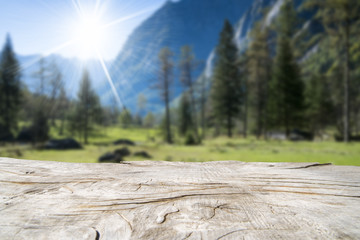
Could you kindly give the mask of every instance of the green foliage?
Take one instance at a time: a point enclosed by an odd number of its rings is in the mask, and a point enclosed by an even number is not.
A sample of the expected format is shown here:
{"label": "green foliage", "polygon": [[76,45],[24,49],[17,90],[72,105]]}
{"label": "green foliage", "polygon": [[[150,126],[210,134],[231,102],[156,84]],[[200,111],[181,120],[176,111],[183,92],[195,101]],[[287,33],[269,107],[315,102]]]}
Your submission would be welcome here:
{"label": "green foliage", "polygon": [[15,55],[12,45],[11,40],[9,35],[7,35],[6,42],[4,47],[2,51],[0,62],[0,113],[0,139],[11,139],[14,131],[16,131],[17,127],[18,117],[18,113],[20,109],[21,98],[20,85],[20,67]]}
{"label": "green foliage", "polygon": [[143,121],[142,117],[138,114],[136,114],[133,121],[133,124],[138,127],[142,127],[143,123]]}
{"label": "green foliage", "polygon": [[267,126],[267,118],[266,105],[268,98],[268,93],[269,83],[271,76],[271,68],[272,60],[270,56],[269,45],[268,47],[269,29],[263,29],[264,24],[264,20],[257,22],[251,34],[252,38],[252,42],[247,52],[247,60],[248,82],[246,91],[248,91],[248,96],[251,91],[251,105],[255,110],[256,134],[258,138],[265,133]]}
{"label": "green foliage", "polygon": [[133,122],[133,118],[130,111],[128,111],[125,107],[121,113],[120,112],[119,121],[122,128],[127,128],[132,126]]}
{"label": "green foliage", "polygon": [[79,137],[81,140],[81,133],[82,133],[80,129],[81,129],[81,115],[77,112],[77,108],[75,104],[73,104],[68,110],[66,115],[67,123],[67,129],[72,137],[76,136],[77,133]]}
{"label": "green foliage", "polygon": [[306,116],[308,120],[309,125],[309,129],[315,134],[321,135],[325,128],[331,125],[334,125],[335,119],[335,109],[330,95],[329,94],[329,85],[326,78],[321,75],[316,75],[314,74],[308,83],[306,89],[306,96],[307,112]]}
{"label": "green foliage", "polygon": [[234,32],[231,24],[226,20],[223,29],[220,35],[220,40],[216,52],[216,59],[212,87],[212,91],[211,95],[213,107],[213,112],[220,123],[225,125],[227,129],[228,135],[230,138],[232,135],[232,131],[234,124],[234,119],[239,114],[242,101],[242,96],[241,79],[237,65],[237,48],[234,42]]}
{"label": "green foliage", "polygon": [[[187,127],[192,127],[192,131],[194,132],[196,139],[199,139],[198,126],[197,115],[196,111],[197,111],[195,95],[194,90],[195,86],[195,80],[192,76],[198,65],[191,47],[189,46],[184,46],[181,48],[180,65],[180,80],[187,92],[183,94],[189,95],[182,98],[189,98],[187,99],[182,99],[182,101],[188,101],[187,103],[183,102],[183,107],[188,108],[186,109],[182,108],[184,112],[179,116],[182,117],[180,124],[184,125],[180,129],[180,134],[184,134],[187,130]],[[183,118],[189,118],[188,120]],[[186,123],[190,122],[191,124]]]}
{"label": "green foliage", "polygon": [[89,133],[92,129],[91,127],[93,124],[101,122],[102,111],[99,99],[95,92],[92,88],[88,72],[87,70],[84,70],[78,94],[78,99],[76,103],[72,113],[70,116],[70,130],[78,132],[79,135],[83,137],[85,144],[88,143],[88,139]]}
{"label": "green foliage", "polygon": [[[321,20],[328,36],[337,50],[337,58],[339,66],[343,69],[343,98],[342,103],[343,107],[342,112],[342,134],[345,142],[349,142],[349,137],[351,133],[351,117],[353,96],[350,89],[353,85],[350,72],[351,68],[352,53],[351,51],[352,39],[359,34],[360,14],[360,1],[356,0],[309,0],[304,4],[309,8],[316,8],[318,9],[316,17]],[[336,66],[337,60],[332,64]]]}
{"label": "green foliage", "polygon": [[[153,156],[154,161],[162,161],[168,159],[174,161],[191,161],[204,162],[211,161],[232,160],[250,162],[307,162],[332,163],[338,165],[360,165],[359,143],[343,144],[330,141],[318,142],[299,142],[257,141],[252,138],[246,139],[235,138],[230,140],[224,137],[204,140],[202,145],[196,146],[191,146],[160,144],[158,138],[153,141],[146,141],[149,135],[156,136],[158,132],[156,129],[124,129],[117,127],[111,127],[107,128],[97,128],[98,132],[102,132],[105,134],[90,135],[89,141],[94,145],[85,145],[82,150],[57,151],[47,150],[41,150],[32,149],[27,146],[19,145],[0,146],[0,156],[5,157],[17,157],[14,154],[15,150],[19,150],[22,154],[21,159],[33,159],[50,161],[73,162],[89,162],[93,163],[97,162],[98,157],[107,152],[112,152],[119,147],[110,144],[121,136],[125,136],[130,140],[142,142],[143,144],[129,148],[131,152],[145,151]],[[126,161],[133,161],[142,160],[131,155]]]}
{"label": "green foliage", "polygon": [[180,135],[181,136],[185,136],[185,134],[189,131],[193,130],[193,125],[191,107],[189,99],[188,94],[184,93],[181,98],[181,99],[178,111],[178,131]]}
{"label": "green foliage", "polygon": [[293,128],[298,128],[302,126],[305,108],[304,99],[304,84],[301,78],[300,69],[293,55],[293,48],[291,43],[291,39],[293,32],[294,11],[292,2],[286,1],[282,7],[279,19],[277,47],[277,52],[274,63],[273,73],[273,77],[270,83],[270,91],[268,107],[269,119],[273,128],[280,128],[285,127],[287,136]]}
{"label": "green foliage", "polygon": [[35,142],[39,142],[42,143],[49,139],[49,130],[47,113],[46,113],[44,108],[40,107],[42,105],[39,105],[39,106],[35,113],[34,114],[31,127],[31,132],[33,135]]}
{"label": "green foliage", "polygon": [[153,113],[151,112],[149,112],[145,117],[143,123],[144,127],[149,128],[153,128],[155,125],[155,117]]}
{"label": "green foliage", "polygon": [[181,48],[181,53],[179,66],[181,74],[180,76],[180,80],[182,83],[186,88],[192,88],[193,83],[194,79],[192,77],[193,72],[196,68],[197,67],[197,63],[193,52],[191,47],[186,45]]}
{"label": "green foliage", "polygon": [[165,105],[165,122],[164,120],[166,139],[167,143],[172,143],[173,141],[171,132],[171,128],[170,105],[169,107],[171,97],[170,96],[170,88],[173,82],[173,64],[172,59],[174,54],[173,53],[168,47],[164,47],[160,52],[159,54],[160,68],[159,72],[157,88],[160,90],[160,94],[162,97],[164,101]]}
{"label": "green foliage", "polygon": [[191,146],[192,145],[197,145],[198,143],[199,142],[195,139],[197,138],[195,137],[193,132],[192,131],[188,131],[186,134],[185,139],[185,145]]}

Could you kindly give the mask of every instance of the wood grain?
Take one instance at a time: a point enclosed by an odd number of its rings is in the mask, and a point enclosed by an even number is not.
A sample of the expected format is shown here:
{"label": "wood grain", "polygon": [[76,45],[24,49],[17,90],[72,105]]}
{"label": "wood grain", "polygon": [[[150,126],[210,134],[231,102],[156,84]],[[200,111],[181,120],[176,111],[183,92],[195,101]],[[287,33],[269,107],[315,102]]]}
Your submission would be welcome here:
{"label": "wood grain", "polygon": [[149,161],[143,162],[128,162],[124,164],[84,164],[20,160],[0,158],[0,239],[175,239],[360,239],[360,167],[353,167],[300,163],[254,163],[232,162],[181,163]]}

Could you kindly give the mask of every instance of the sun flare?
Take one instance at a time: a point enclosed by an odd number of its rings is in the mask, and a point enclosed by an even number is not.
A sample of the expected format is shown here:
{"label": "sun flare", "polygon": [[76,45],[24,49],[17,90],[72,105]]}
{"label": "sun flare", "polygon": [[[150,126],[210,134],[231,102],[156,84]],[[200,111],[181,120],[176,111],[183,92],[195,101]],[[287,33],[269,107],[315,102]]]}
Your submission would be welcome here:
{"label": "sun flare", "polygon": [[104,40],[106,36],[106,32],[104,28],[100,18],[96,16],[90,15],[82,16],[78,22],[74,25],[75,27],[73,31],[74,33],[74,37],[76,44],[76,49],[78,52],[78,56],[83,59],[95,58],[99,50],[104,44]]}

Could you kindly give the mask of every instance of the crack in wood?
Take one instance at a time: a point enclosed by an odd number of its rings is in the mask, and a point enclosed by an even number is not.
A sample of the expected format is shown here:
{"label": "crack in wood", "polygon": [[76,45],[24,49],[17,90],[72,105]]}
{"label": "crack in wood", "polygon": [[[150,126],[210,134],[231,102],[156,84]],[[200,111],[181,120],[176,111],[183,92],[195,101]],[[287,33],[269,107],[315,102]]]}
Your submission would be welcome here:
{"label": "crack in wood", "polygon": [[167,220],[167,216],[174,213],[177,213],[181,210],[177,209],[175,210],[166,211],[164,215],[163,213],[163,215],[158,217],[157,222],[158,224],[162,224],[163,223]]}
{"label": "crack in wood", "polygon": [[[159,193],[153,194],[148,193],[147,196],[153,196],[151,195],[161,194],[165,195],[166,194],[177,193],[182,190],[183,191],[189,191],[187,192],[196,191],[196,192],[201,191],[213,190],[220,189],[233,189],[229,187],[212,187],[214,188],[210,188],[192,189],[177,189],[172,191],[168,191]],[[115,201],[119,201],[128,200],[130,199],[118,198],[116,199],[103,199],[98,201],[98,202]],[[132,198],[129,200],[134,200],[143,199],[145,198]],[[146,185],[149,186],[151,185]],[[195,194],[198,195],[200,194]],[[143,183],[142,185],[144,185]],[[244,194],[246,194],[245,192]]]}
{"label": "crack in wood", "polygon": [[218,209],[221,209],[226,206],[228,205],[226,204],[221,204],[214,207],[212,206],[205,206],[213,209],[213,213],[212,216],[207,219],[208,220],[209,220],[215,217],[216,213],[217,208]]}
{"label": "crack in wood", "polygon": [[118,211],[117,213],[122,219],[126,221],[129,226],[131,231],[133,231],[133,229],[132,225],[128,219],[120,213]]}
{"label": "crack in wood", "polygon": [[215,239],[218,240],[219,240],[231,234],[242,231],[246,230],[248,229],[237,229],[239,230],[232,231],[225,234]]}
{"label": "crack in wood", "polygon": [[186,237],[181,240],[185,240],[189,238],[193,233],[194,232],[191,232],[185,236]]}
{"label": "crack in wood", "polygon": [[272,192],[287,193],[302,194],[307,195],[311,195],[328,196],[340,197],[355,198],[360,198],[360,196],[353,195],[355,196],[349,195],[331,194],[322,193],[304,192],[289,191],[277,190],[263,189],[258,191],[263,192]]}
{"label": "crack in wood", "polygon": [[[175,201],[183,198],[192,197],[214,196],[224,196],[243,195],[250,195],[250,193],[242,192],[244,193],[217,193],[205,194],[207,193],[201,194],[186,194],[173,197],[157,198],[157,199],[145,201],[131,202],[118,203],[101,205],[86,205],[86,207],[90,208],[95,207],[108,207],[126,205],[134,205],[149,204],[162,202],[166,202]],[[121,200],[134,200],[136,199],[119,199]],[[114,200],[108,200],[111,201],[115,201],[120,200],[118,199]],[[85,206],[80,206],[80,207],[84,207]]]}
{"label": "crack in wood", "polygon": [[[276,183],[299,184],[313,185],[330,186],[334,186],[347,187],[360,188],[360,185],[350,185],[334,184],[319,183],[309,182],[304,182],[296,181],[298,182],[290,181],[262,181],[264,184],[261,184],[265,186],[265,183],[268,184],[272,183]],[[256,182],[258,182],[257,180]]]}
{"label": "crack in wood", "polygon": [[[243,179],[246,181],[248,181],[248,179],[258,179],[259,181],[270,180],[272,181],[277,180],[300,180],[299,183],[303,183],[301,181],[307,180],[308,181],[328,182],[341,183],[350,184],[359,183],[357,182],[341,181],[332,179],[328,179],[310,178],[303,178],[285,177],[273,177],[275,176],[270,177],[269,178],[267,174],[266,176],[250,177],[251,176],[238,178],[242,180]],[[313,184],[311,183],[309,182],[309,184]],[[315,184],[317,184],[316,182]]]}
{"label": "crack in wood", "polygon": [[[278,185],[265,185],[257,184],[253,185],[249,184],[248,186],[255,187],[261,187],[270,188],[268,187],[277,188],[289,188],[306,189],[314,189],[329,190],[333,190],[337,191],[340,189],[336,188],[326,188],[321,186],[321,187],[304,186],[294,186]],[[321,185],[323,185],[322,183]],[[360,189],[360,186],[359,187]]]}
{"label": "crack in wood", "polygon": [[100,240],[100,234],[98,230],[94,227],[92,228],[94,229],[96,233],[95,240]]}
{"label": "crack in wood", "polygon": [[136,190],[135,191],[135,192],[139,190],[142,186],[142,184],[140,183]]}
{"label": "crack in wood", "polygon": [[316,164],[312,164],[304,166],[291,168],[286,168],[289,169],[304,169],[313,167],[326,166],[332,165],[332,163],[324,163],[322,164],[318,163],[314,163]]}

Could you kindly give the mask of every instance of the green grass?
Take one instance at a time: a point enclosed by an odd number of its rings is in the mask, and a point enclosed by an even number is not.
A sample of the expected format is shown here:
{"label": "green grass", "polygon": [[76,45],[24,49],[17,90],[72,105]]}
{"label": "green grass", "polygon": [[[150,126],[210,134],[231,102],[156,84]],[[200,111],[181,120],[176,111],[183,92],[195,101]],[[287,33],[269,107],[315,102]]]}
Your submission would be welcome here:
{"label": "green grass", "polygon": [[[42,150],[36,150],[29,146],[9,145],[0,147],[0,156],[26,159],[71,162],[84,162],[93,163],[97,162],[98,157],[105,153],[121,147],[110,144],[116,140],[121,138],[130,139],[136,142],[137,146],[129,148],[131,152],[143,150],[148,152],[156,160],[195,162],[230,160],[235,160],[247,162],[308,162],[331,163],[338,165],[351,165],[360,166],[360,143],[354,143],[346,144],[329,141],[325,142],[303,142],[257,141],[254,139],[246,139],[238,138],[230,139],[223,137],[205,140],[201,146],[168,145],[162,142],[159,133],[156,129],[123,129],[116,127],[112,127],[104,129],[99,129],[90,138],[90,144],[85,146],[83,150],[56,151]],[[131,161],[144,160],[132,156],[125,159]],[[53,129],[51,132],[53,137],[58,137]],[[177,142],[182,142],[178,137]]]}

